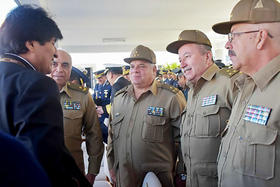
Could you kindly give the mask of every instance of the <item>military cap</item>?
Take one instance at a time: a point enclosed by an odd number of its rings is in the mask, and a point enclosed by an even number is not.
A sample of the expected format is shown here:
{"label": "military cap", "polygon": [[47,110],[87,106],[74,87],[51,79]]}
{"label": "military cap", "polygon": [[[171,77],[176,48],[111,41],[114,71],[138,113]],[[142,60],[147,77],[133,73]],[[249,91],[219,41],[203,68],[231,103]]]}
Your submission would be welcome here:
{"label": "military cap", "polygon": [[167,46],[166,50],[169,52],[178,54],[178,49],[182,46],[186,44],[192,43],[206,45],[210,47],[212,47],[211,43],[207,36],[202,32],[198,30],[185,30],[180,33],[178,40],[171,43]]}
{"label": "military cap", "polygon": [[168,70],[161,70],[161,74],[167,74]]}
{"label": "military cap", "polygon": [[150,63],[155,64],[156,64],[156,57],[154,52],[150,49],[149,48],[142,45],[138,45],[137,47],[133,49],[131,53],[129,58],[125,58],[124,61],[128,63],[131,63],[131,61],[136,60],[144,60]]}
{"label": "military cap", "polygon": [[78,79],[82,79],[83,81],[83,82],[87,83],[85,82],[90,82],[88,77],[81,71],[77,68],[73,66],[72,65],[71,76],[72,77],[77,77]]}
{"label": "military cap", "polygon": [[126,65],[122,67],[123,73],[123,75],[128,75],[130,71],[130,66]]}
{"label": "military cap", "polygon": [[275,0],[240,0],[235,6],[232,11],[230,15],[230,21],[218,23],[214,25],[213,25],[212,29],[216,32],[222,34],[226,34],[230,33],[230,32],[232,25],[239,23],[249,23],[254,24],[263,23],[276,22],[280,22],[280,3]]}
{"label": "military cap", "polygon": [[111,72],[115,74],[122,74],[123,73],[122,68],[123,67],[117,66],[109,66],[111,67],[106,67],[104,72],[105,76],[108,72]]}
{"label": "military cap", "polygon": [[94,72],[95,76],[96,79],[97,77],[97,79],[104,75],[105,75],[104,72],[106,70],[101,70]]}

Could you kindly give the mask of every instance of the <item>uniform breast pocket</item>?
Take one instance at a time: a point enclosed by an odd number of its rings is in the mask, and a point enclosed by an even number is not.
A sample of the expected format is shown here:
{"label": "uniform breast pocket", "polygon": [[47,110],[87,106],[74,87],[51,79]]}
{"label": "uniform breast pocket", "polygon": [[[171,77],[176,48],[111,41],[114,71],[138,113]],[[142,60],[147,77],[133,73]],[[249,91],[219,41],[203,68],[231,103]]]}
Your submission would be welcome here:
{"label": "uniform breast pocket", "polygon": [[142,130],[142,137],[144,141],[151,142],[163,142],[166,119],[164,117],[147,115],[144,121],[143,127]]}
{"label": "uniform breast pocket", "polygon": [[220,108],[216,105],[212,105],[212,106],[203,107],[203,109],[197,112],[196,119],[195,129],[194,132],[195,136],[200,137],[216,137],[220,134],[221,122],[220,116],[218,114]]}
{"label": "uniform breast pocket", "polygon": [[117,139],[119,137],[121,125],[123,121],[124,117],[124,115],[120,115],[116,117],[111,121],[111,123],[113,136],[113,140]]}
{"label": "uniform breast pocket", "polygon": [[66,136],[75,135],[79,136],[81,135],[82,127],[82,121],[83,115],[82,111],[78,110],[65,110],[63,111],[64,119],[64,135]]}
{"label": "uniform breast pocket", "polygon": [[253,124],[249,122],[245,122],[245,123],[238,131],[237,141],[234,154],[233,161],[233,167],[235,171],[241,174],[256,177],[267,180],[273,178],[274,176],[275,152],[275,141],[277,137],[277,130],[272,129],[265,126],[262,126],[257,124]]}

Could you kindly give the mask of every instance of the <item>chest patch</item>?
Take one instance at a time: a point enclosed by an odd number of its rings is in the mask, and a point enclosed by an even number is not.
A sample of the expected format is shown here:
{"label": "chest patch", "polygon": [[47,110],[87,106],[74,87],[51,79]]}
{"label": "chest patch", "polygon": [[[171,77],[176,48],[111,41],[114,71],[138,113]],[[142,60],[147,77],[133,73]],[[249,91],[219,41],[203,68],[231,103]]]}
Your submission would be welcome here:
{"label": "chest patch", "polygon": [[202,105],[201,104],[202,107],[211,105],[215,105],[217,100],[217,95],[211,95],[213,96],[208,96],[203,98]]}
{"label": "chest patch", "polygon": [[80,110],[81,109],[81,105],[80,102],[74,102],[65,100],[64,103],[64,109],[67,110]]}
{"label": "chest patch", "polygon": [[270,114],[272,109],[271,108],[255,105],[248,105],[246,110],[245,115],[243,118],[245,121],[253,122],[251,123],[256,123],[262,125],[266,125]]}
{"label": "chest patch", "polygon": [[152,106],[148,107],[148,111],[147,109],[148,115],[159,116],[163,116],[164,114],[164,108],[160,107],[155,107]]}

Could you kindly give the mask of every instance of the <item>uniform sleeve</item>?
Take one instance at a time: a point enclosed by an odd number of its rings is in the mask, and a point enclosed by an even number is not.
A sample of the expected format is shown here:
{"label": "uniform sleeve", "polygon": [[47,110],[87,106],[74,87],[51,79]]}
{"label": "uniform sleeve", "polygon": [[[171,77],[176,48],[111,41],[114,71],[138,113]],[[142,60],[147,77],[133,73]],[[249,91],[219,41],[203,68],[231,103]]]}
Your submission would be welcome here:
{"label": "uniform sleeve", "polygon": [[180,90],[173,99],[172,101],[171,112],[170,111],[171,117],[171,122],[173,130],[173,136],[175,143],[176,152],[177,158],[176,170],[176,174],[180,174],[185,172],[184,169],[184,165],[181,148],[180,138],[180,131],[181,119],[181,115],[185,108],[187,103],[185,98],[182,92]]}
{"label": "uniform sleeve", "polygon": [[108,166],[109,170],[113,169],[114,161],[114,156],[113,143],[112,139],[113,137],[111,124],[113,111],[114,110],[113,106],[115,105],[112,105],[109,118],[108,132],[107,151],[107,158]]}
{"label": "uniform sleeve", "polygon": [[63,123],[63,117],[62,108],[60,104],[58,88],[55,82],[48,77],[44,76],[37,80],[33,81],[23,89],[20,98],[17,98],[16,107],[14,113],[15,124],[17,131],[16,137],[22,142],[33,152],[34,152],[39,161],[46,171],[52,183],[58,186],[70,186],[76,183],[77,180],[82,185],[88,186],[89,184],[75,163],[74,159],[70,155],[64,144]]}
{"label": "uniform sleeve", "polygon": [[101,162],[103,155],[104,150],[104,146],[102,140],[102,135],[100,126],[99,121],[97,116],[96,107],[89,93],[87,96],[87,104],[86,111],[84,117],[84,129],[86,137],[86,142],[87,152],[89,156],[89,162],[88,173],[97,175],[99,172]]}

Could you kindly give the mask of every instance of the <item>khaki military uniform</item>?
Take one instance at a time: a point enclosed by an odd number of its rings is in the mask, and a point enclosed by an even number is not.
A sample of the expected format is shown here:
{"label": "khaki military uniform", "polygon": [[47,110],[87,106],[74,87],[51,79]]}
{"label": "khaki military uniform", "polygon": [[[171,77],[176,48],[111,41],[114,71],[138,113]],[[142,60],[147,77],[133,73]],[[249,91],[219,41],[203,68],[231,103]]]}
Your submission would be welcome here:
{"label": "khaki military uniform", "polygon": [[181,138],[182,152],[187,172],[187,187],[208,187],[217,186],[218,179],[217,176],[217,166],[216,161],[221,139],[221,133],[225,127],[230,115],[233,101],[235,97],[236,93],[233,88],[233,83],[234,79],[237,75],[237,71],[228,69],[222,70],[219,69],[216,64],[212,64],[194,86],[191,82],[187,83],[190,88],[188,95],[188,101],[186,110],[182,116],[181,133]]}
{"label": "khaki military uniform", "polygon": [[99,172],[101,162],[104,150],[104,146],[102,142],[102,136],[100,127],[96,111],[96,107],[89,93],[88,94],[88,89],[80,87],[78,85],[67,83],[60,92],[60,97],[61,105],[63,109],[64,121],[64,132],[65,142],[66,146],[74,158],[77,164],[84,173],[84,167],[83,152],[81,149],[82,138],[81,136],[83,130],[86,136],[86,142],[87,152],[89,156],[89,162],[88,173],[97,175]]}
{"label": "khaki military uniform", "polygon": [[280,182],[280,141],[278,137],[280,126],[280,101],[279,97],[280,79],[280,56],[278,56],[251,77],[244,74],[236,80],[236,84],[240,91],[230,117],[229,122],[228,131],[223,138],[218,159],[219,186],[232,187],[238,186],[270,187],[274,187],[279,186]]}
{"label": "khaki military uniform", "polygon": [[131,85],[119,91],[115,96],[111,111],[111,120],[109,128],[108,149],[108,161],[109,169],[113,168],[116,174],[117,186],[126,187],[137,187],[142,185],[145,174],[151,171],[155,173],[164,187],[173,187],[173,175],[175,170],[176,154],[180,139],[179,134],[180,116],[186,104],[186,101],[181,91],[171,86],[162,84],[157,81],[153,81],[153,83],[149,90],[136,99],[134,95],[133,86]]}

